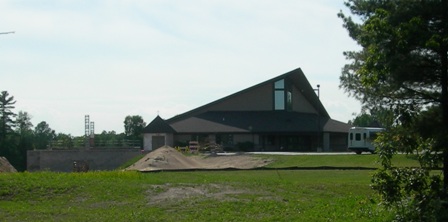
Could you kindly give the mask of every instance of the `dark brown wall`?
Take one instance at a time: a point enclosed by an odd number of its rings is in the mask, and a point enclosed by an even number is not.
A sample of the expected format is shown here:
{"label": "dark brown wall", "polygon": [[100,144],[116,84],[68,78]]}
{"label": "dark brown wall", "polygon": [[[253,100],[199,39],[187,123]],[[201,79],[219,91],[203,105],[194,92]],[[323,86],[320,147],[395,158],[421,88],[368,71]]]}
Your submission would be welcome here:
{"label": "dark brown wall", "polygon": [[[208,110],[211,111],[273,111],[273,84],[266,84],[255,88],[254,88],[249,91],[231,97],[209,107]],[[294,87],[292,92],[293,94],[293,110],[298,112],[309,113],[316,113],[315,109],[303,95],[300,90]]]}
{"label": "dark brown wall", "polygon": [[347,140],[348,133],[331,133],[330,136],[330,145],[331,151],[338,152],[345,152],[349,150],[347,150],[348,144],[348,138]]}
{"label": "dark brown wall", "polygon": [[211,106],[208,110],[213,111],[268,111],[273,109],[273,101],[272,84],[266,84],[242,93],[231,97]]}
{"label": "dark brown wall", "polygon": [[299,89],[294,87],[292,92],[293,96],[293,111],[305,113],[317,113],[316,109],[314,108],[300,91]]}

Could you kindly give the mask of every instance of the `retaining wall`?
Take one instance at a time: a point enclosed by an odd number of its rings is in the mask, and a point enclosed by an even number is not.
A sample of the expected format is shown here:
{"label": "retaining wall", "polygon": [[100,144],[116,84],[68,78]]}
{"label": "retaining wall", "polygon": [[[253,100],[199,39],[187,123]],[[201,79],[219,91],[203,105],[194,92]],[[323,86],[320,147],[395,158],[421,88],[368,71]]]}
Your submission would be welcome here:
{"label": "retaining wall", "polygon": [[35,150],[27,152],[27,170],[31,172],[44,170],[48,171],[65,172],[72,172],[74,161],[84,161],[88,162],[90,171],[101,170],[114,170],[127,161],[141,154],[141,149],[109,149],[105,148],[103,149],[73,150]]}

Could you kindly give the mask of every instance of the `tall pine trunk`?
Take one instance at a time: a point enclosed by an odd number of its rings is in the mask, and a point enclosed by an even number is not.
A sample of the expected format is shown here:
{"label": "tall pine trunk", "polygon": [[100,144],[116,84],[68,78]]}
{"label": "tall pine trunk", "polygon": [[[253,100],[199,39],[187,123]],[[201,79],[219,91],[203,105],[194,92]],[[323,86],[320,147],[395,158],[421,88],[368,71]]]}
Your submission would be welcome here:
{"label": "tall pine trunk", "polygon": [[[441,73],[441,79],[442,93],[441,97],[442,115],[443,130],[441,138],[442,142],[441,144],[443,149],[443,172],[444,190],[445,194],[448,194],[448,133],[448,54],[447,56],[448,50],[448,46],[446,42],[445,43],[442,37],[440,54],[441,58],[441,64],[442,68]],[[445,27],[443,27],[442,36],[444,37],[448,36],[448,0],[443,0],[442,4],[443,11],[442,20]]]}
{"label": "tall pine trunk", "polygon": [[446,54],[447,54],[447,50],[445,50],[444,54],[445,54],[442,58],[442,94],[442,100],[441,104],[443,113],[442,116],[443,126],[443,130],[441,138],[440,138],[442,142],[441,144],[443,149],[443,167],[444,189],[446,194],[448,190],[448,69],[448,61]]}

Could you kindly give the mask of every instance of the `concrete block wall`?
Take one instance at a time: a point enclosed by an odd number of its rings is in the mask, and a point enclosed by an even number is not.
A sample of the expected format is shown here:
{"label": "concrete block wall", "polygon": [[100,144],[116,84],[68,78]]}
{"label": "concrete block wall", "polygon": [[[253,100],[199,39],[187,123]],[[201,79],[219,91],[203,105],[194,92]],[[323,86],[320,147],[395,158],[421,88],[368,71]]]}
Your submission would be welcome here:
{"label": "concrete block wall", "polygon": [[73,168],[73,161],[87,161],[89,164],[89,171],[102,170],[114,170],[129,160],[141,154],[141,149],[104,149],[76,150],[43,150],[27,151],[27,170],[31,172],[36,171],[44,171],[42,170],[61,172],[72,172]]}

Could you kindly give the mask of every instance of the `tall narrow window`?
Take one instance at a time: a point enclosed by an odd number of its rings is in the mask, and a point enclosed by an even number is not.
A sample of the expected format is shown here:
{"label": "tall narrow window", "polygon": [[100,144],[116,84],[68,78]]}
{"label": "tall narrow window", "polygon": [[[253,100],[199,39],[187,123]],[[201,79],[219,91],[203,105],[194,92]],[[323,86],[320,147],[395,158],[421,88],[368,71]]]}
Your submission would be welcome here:
{"label": "tall narrow window", "polygon": [[274,83],[274,110],[285,110],[285,83],[284,79],[280,80],[279,80]]}
{"label": "tall narrow window", "polygon": [[289,111],[293,110],[292,109],[292,93],[291,91],[287,91],[286,94],[286,109]]}
{"label": "tall narrow window", "polygon": [[284,110],[285,108],[285,101],[284,92],[282,91],[276,90],[275,93],[275,110]]}

